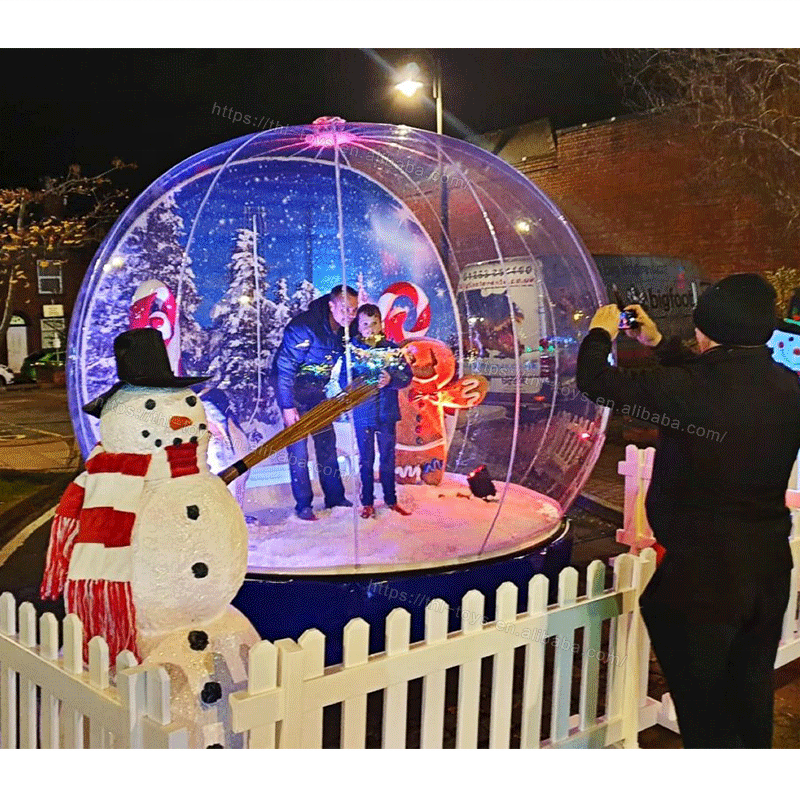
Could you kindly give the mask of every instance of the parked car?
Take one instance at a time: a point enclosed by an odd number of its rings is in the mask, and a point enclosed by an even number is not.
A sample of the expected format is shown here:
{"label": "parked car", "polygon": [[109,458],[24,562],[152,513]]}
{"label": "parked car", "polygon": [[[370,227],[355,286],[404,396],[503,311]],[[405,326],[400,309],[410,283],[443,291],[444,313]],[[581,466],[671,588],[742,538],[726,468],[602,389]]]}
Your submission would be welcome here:
{"label": "parked car", "polygon": [[37,367],[56,369],[63,369],[66,363],[66,354],[65,350],[58,350],[54,348],[48,348],[28,355],[24,360],[19,373],[21,378],[30,381],[37,381]]}
{"label": "parked car", "polygon": [[4,386],[14,382],[15,378],[14,374],[8,366],[0,364],[0,386]]}

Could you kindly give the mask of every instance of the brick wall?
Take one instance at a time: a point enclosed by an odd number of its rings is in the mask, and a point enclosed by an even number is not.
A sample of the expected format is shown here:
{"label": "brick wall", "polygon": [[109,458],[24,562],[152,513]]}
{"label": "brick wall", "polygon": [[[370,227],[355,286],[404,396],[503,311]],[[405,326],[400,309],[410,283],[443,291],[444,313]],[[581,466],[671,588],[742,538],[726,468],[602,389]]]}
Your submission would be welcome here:
{"label": "brick wall", "polygon": [[517,165],[558,205],[579,232],[590,252],[597,254],[670,256],[689,260],[698,265],[703,279],[713,281],[735,271],[761,271],[798,266],[798,236],[787,233],[785,224],[743,179],[713,179],[708,173],[697,134],[668,115],[658,114],[625,118],[557,132],[557,157],[548,164],[524,163]]}
{"label": "brick wall", "polygon": [[[84,248],[53,254],[47,254],[47,258],[58,258],[63,261],[62,274],[62,294],[40,294],[38,288],[36,262],[33,256],[26,259],[23,266],[30,285],[18,284],[14,291],[11,313],[23,317],[27,323],[27,349],[29,354],[42,349],[41,321],[44,316],[43,307],[52,303],[63,305],[66,329],[68,330],[80,286],[94,250],[95,245]],[[5,340],[0,346],[0,363],[8,364],[8,349]],[[66,337],[62,337],[62,344],[66,345]]]}

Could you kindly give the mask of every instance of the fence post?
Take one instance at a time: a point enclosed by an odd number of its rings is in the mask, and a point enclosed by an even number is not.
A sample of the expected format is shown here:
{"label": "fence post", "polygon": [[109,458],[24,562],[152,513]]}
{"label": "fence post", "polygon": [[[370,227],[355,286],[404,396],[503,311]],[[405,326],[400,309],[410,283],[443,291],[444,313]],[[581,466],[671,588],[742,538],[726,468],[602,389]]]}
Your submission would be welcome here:
{"label": "fence post", "polygon": [[[42,688],[41,693],[40,722],[40,729],[41,749],[58,749],[60,741],[59,718],[59,700],[51,693]],[[40,655],[45,659],[52,662],[56,662],[59,656],[58,649],[58,622],[52,612],[47,612],[40,617],[39,625],[40,629]]]}
{"label": "fence post", "polygon": [[[300,636],[298,643],[304,652],[303,669],[303,680],[308,680],[319,677],[324,673],[325,636],[317,629],[308,629]],[[302,741],[301,745],[303,749],[322,749],[323,729],[323,709],[319,707],[311,710],[305,714],[302,726]]]}
{"label": "fence post", "polygon": [[617,530],[617,542],[630,546],[632,554],[637,555],[640,550],[652,545],[655,541],[647,519],[644,507],[645,498],[650,484],[655,449],[651,447],[642,450],[630,443],[625,449],[626,459],[618,463],[618,473],[625,477],[624,521],[623,528]]}
{"label": "fence post", "polygon": [[[633,564],[631,585],[633,589],[632,608],[629,616],[627,635],[625,639],[625,651],[622,705],[622,741],[625,748],[638,748],[638,738],[640,705],[644,702],[640,699],[641,689],[640,675],[644,642],[646,635],[644,623],[639,610],[639,598],[652,573],[653,560],[654,554],[651,550],[649,554],[636,557]],[[618,646],[623,640],[622,636],[618,640]]]}
{"label": "fence post", "polygon": [[137,668],[137,661],[131,652],[123,651],[117,655],[116,664],[116,686],[122,707],[127,711],[128,729],[127,741],[119,741],[115,742],[116,747],[122,749],[141,749],[143,745],[142,740],[142,718],[146,704],[145,685],[146,676],[142,668]]}
{"label": "fence post", "polygon": [[304,713],[303,702],[303,666],[304,656],[302,648],[292,640],[287,638],[275,642],[278,652],[278,685],[284,689],[285,695],[285,715],[277,727],[277,748],[282,749],[300,749],[302,740],[302,726]]}
{"label": "fence post", "polygon": [[[17,749],[17,713],[16,672],[6,665],[0,663],[0,734],[2,738],[2,748],[7,749]],[[8,591],[0,595],[0,637],[4,636],[13,640],[16,636],[16,604],[14,598]]]}
{"label": "fence post", "polygon": [[[37,749],[37,717],[36,684],[20,673],[19,688],[19,749]],[[34,606],[29,602],[25,602],[20,605],[18,613],[19,627],[18,642],[28,650],[35,651],[37,643],[36,628],[36,615]]]}
{"label": "fence post", "polygon": [[189,733],[181,721],[173,723],[171,712],[171,680],[163,665],[151,665],[146,668],[144,681],[145,693],[145,702],[143,708],[143,747],[165,749],[187,749]]}
{"label": "fence post", "polygon": [[[401,681],[390,684],[384,691],[383,699],[384,703],[382,733],[382,748],[387,749],[404,749],[406,744],[408,681]],[[395,608],[387,615],[385,626],[385,653],[388,658],[407,652],[410,644],[410,614],[405,608]]]}
{"label": "fence post", "polygon": [[638,600],[655,572],[656,566],[656,554],[654,550],[648,547],[640,554],[641,567],[640,582],[636,599],[636,614],[640,617],[639,656],[639,708],[644,708],[648,702],[649,667],[650,659],[650,641],[649,634],[639,611]]}
{"label": "fence post", "polygon": [[[67,674],[78,677],[83,675],[83,624],[75,614],[67,614],[63,624],[63,669]],[[71,698],[65,698],[61,705],[62,721],[62,729],[64,736],[64,747],[68,749],[84,749],[84,734],[83,715],[73,707]]]}

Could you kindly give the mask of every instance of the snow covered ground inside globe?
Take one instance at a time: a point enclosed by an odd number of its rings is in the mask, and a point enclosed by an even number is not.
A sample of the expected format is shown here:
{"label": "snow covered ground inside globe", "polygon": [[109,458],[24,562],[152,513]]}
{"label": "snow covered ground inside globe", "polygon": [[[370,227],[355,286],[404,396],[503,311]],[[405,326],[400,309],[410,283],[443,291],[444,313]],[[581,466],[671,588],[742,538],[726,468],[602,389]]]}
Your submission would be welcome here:
{"label": "snow covered ground inside globe", "polygon": [[[412,515],[402,516],[383,505],[380,489],[376,484],[376,518],[365,520],[357,517],[357,554],[354,545],[354,515],[351,508],[324,509],[318,492],[314,508],[319,520],[307,523],[294,516],[291,496],[285,496],[287,487],[275,486],[247,490],[245,509],[250,533],[248,567],[251,571],[270,572],[348,569],[356,565],[382,567],[388,569],[413,569],[425,564],[473,560],[478,554],[493,523],[494,527],[483,552],[486,557],[501,551],[520,549],[546,539],[558,526],[562,513],[557,503],[544,495],[515,484],[509,484],[502,508],[497,501],[486,502],[470,495],[465,477],[448,474],[439,486],[419,485],[397,485],[398,501]],[[499,497],[502,493],[504,483],[495,481]]]}

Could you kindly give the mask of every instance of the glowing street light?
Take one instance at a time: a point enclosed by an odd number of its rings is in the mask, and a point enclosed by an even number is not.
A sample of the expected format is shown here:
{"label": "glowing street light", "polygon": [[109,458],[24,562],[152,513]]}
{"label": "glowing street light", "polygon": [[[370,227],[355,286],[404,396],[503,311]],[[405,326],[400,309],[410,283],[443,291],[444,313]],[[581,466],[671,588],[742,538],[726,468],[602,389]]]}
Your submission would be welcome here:
{"label": "glowing street light", "polygon": [[[419,65],[415,62],[411,62],[397,72],[400,79],[394,87],[405,96],[409,98],[416,94],[418,90],[425,85],[421,79],[421,71]],[[431,56],[433,67],[432,96],[436,103],[437,134],[442,134],[442,113],[441,71],[438,59]]]}
{"label": "glowing street light", "polygon": [[420,79],[420,68],[415,62],[411,62],[399,71],[398,74],[401,79],[395,84],[395,88],[408,98],[412,97],[424,85]]}
{"label": "glowing street light", "polygon": [[406,79],[396,84],[396,87],[401,93],[410,98],[423,86],[423,82],[412,79]]}

